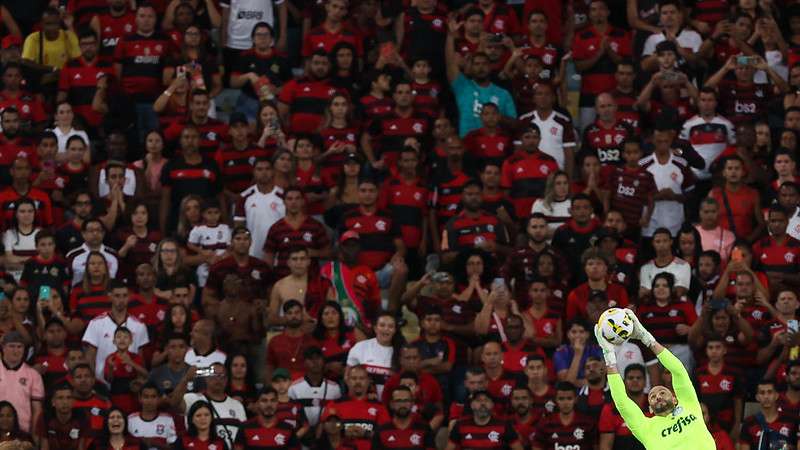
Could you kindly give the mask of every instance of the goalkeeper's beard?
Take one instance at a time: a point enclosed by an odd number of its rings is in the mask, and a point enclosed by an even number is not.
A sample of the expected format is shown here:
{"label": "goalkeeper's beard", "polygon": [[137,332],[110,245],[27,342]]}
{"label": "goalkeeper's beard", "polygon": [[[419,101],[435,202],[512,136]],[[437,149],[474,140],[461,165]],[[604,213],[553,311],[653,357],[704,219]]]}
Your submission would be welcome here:
{"label": "goalkeeper's beard", "polygon": [[652,409],[654,414],[659,415],[670,412],[674,409],[675,405],[674,401],[670,400],[663,400],[655,403]]}

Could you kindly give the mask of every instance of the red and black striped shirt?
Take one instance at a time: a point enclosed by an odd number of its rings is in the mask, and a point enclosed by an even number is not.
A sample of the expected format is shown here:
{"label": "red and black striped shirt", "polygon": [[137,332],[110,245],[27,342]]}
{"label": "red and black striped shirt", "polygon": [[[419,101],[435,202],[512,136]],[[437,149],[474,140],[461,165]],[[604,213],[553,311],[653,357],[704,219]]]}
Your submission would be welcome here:
{"label": "red and black striped shirt", "polygon": [[237,149],[230,145],[224,145],[219,147],[214,157],[220,169],[225,189],[237,194],[240,193],[252,185],[253,175],[253,168],[256,161],[260,158],[267,158],[271,156],[271,152],[261,147],[250,145],[243,149]]}
{"label": "red and black striped shirt", "polygon": [[100,44],[99,57],[101,61],[108,63],[114,63],[114,53],[120,39],[127,35],[132,34],[136,29],[135,14],[127,10],[123,15],[116,17],[107,12],[97,15],[100,27]]}
{"label": "red and black striped shirt", "polygon": [[172,143],[173,145],[177,143],[184,128],[189,124],[195,125],[199,133],[198,147],[201,154],[204,158],[212,159],[216,157],[221,145],[228,140],[228,125],[218,120],[211,118],[207,118],[206,122],[202,124],[196,124],[189,118],[185,118],[173,122],[164,132],[164,136],[167,142]]}
{"label": "red and black striped shirt", "polygon": [[89,63],[82,58],[77,58],[67,62],[61,70],[58,81],[58,90],[67,93],[67,99],[77,115],[81,116],[89,125],[98,126],[103,120],[103,115],[91,108],[97,88],[97,81],[104,76],[112,76],[114,71],[110,63],[101,61]]}
{"label": "red and black striped shirt", "polygon": [[392,177],[385,182],[382,190],[380,203],[382,208],[388,209],[399,226],[404,243],[409,248],[418,248],[422,241],[424,220],[427,218],[430,193],[419,178],[414,179],[409,182],[397,177]]}
{"label": "red and black striped shirt", "polygon": [[696,368],[694,380],[699,399],[708,407],[711,417],[715,417],[719,425],[725,429],[730,429],[734,420],[734,399],[742,397],[742,385],[739,371],[723,365],[718,373],[712,374],[707,364]]}
{"label": "red and black striped shirt", "polygon": [[383,268],[389,261],[396,250],[394,239],[400,237],[399,225],[388,212],[377,210],[371,213],[365,212],[361,206],[344,213],[339,229],[340,235],[346,231],[351,230],[359,234],[360,251],[357,262],[377,271]]}
{"label": "red and black striped shirt", "polygon": [[106,287],[101,285],[91,285],[88,290],[84,290],[83,285],[77,285],[70,294],[69,307],[72,316],[80,319],[87,323],[101,314],[110,310],[111,306],[111,302],[108,296]]}
{"label": "red and black striped shirt", "polygon": [[[358,127],[354,126],[350,126],[343,128],[335,128],[331,126],[320,130],[319,134],[323,141],[323,152],[327,152],[333,145],[338,143],[346,145],[347,144],[355,146],[356,148],[360,145],[358,141],[359,131]],[[330,180],[338,180],[343,171],[343,166],[347,152],[343,151],[336,153],[328,154],[321,160],[320,165],[321,176],[325,179]]]}
{"label": "red and black striped shirt", "polygon": [[554,448],[568,448],[576,450],[587,450],[595,448],[595,444],[597,440],[596,418],[583,415],[575,411],[571,423],[564,425],[561,420],[560,414],[556,413],[546,416],[541,420],[537,426],[533,446],[547,449]]}
{"label": "red and black striped shirt", "polygon": [[686,343],[686,335],[680,336],[676,330],[676,326],[682,324],[690,326],[697,320],[694,304],[683,301],[676,301],[663,306],[658,305],[656,302],[652,302],[640,305],[636,315],[641,318],[642,324],[646,326],[660,342],[675,344]]}
{"label": "red and black striped shirt", "polygon": [[400,428],[392,421],[379,426],[373,434],[373,439],[372,448],[379,449],[416,450],[420,449],[427,450],[432,450],[435,448],[434,437],[428,425],[415,419],[407,428]]}
{"label": "red and black striped shirt", "polygon": [[800,241],[786,235],[782,244],[779,244],[772,236],[768,236],[758,241],[753,247],[753,259],[760,270],[766,272],[797,273],[800,272]]}
{"label": "red and black striped shirt", "polygon": [[165,34],[157,30],[149,36],[143,36],[137,32],[123,37],[118,41],[114,54],[115,63],[121,64],[120,82],[123,93],[132,97],[138,101],[153,101],[162,90],[162,72],[166,58],[173,54],[174,42]]}
{"label": "red and black striped shirt", "polygon": [[[456,422],[451,431],[449,437],[449,441],[462,449],[503,449],[507,448],[511,445],[519,443],[519,437],[510,422],[492,417],[485,425],[476,424],[473,417],[467,417]],[[552,448],[551,444],[546,448]]]}
{"label": "red and black striped shirt", "polygon": [[282,87],[278,100],[282,103],[288,105],[290,109],[289,130],[290,134],[307,133],[315,133],[321,124],[325,110],[331,98],[338,90],[326,80],[314,80],[308,77],[304,77],[299,79],[291,80]]}
{"label": "red and black striped shirt", "polygon": [[[288,252],[292,247],[300,245],[312,249],[321,250],[329,247],[330,241],[325,227],[318,221],[310,217],[306,216],[300,226],[295,228],[287,222],[285,218],[281,219],[270,227],[263,249],[265,253],[272,253],[276,259],[273,267],[274,275],[276,280],[284,277],[289,274],[288,261]],[[311,258],[309,273],[319,272],[319,258]]]}
{"label": "red and black striped shirt", "polygon": [[648,199],[658,190],[651,172],[637,166],[634,170],[622,165],[614,168],[609,177],[605,178],[606,186],[610,194],[610,200],[611,208],[620,211],[628,227],[634,229],[638,229],[643,212],[648,203]]}
{"label": "red and black striped shirt", "polygon": [[478,213],[478,217],[472,217],[465,211],[462,212],[450,219],[445,227],[446,239],[443,239],[442,246],[446,246],[448,251],[459,251],[463,249],[473,247],[482,242],[487,241],[491,241],[500,244],[504,244],[508,243],[508,237],[503,226],[496,217],[482,212]]}
{"label": "red and black striped shirt", "polygon": [[405,146],[406,139],[414,137],[422,142],[430,132],[431,127],[429,117],[412,110],[410,114],[403,116],[392,110],[387,113],[373,120],[367,131],[373,138],[376,157],[383,158],[387,167],[394,168],[401,152]]}

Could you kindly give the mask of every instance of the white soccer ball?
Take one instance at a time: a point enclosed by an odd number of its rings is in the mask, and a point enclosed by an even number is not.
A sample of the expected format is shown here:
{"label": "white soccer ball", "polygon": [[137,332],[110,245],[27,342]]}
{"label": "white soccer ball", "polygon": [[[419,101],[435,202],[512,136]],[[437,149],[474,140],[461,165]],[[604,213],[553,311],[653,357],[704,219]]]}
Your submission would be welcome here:
{"label": "white soccer ball", "polygon": [[606,339],[609,343],[616,345],[620,345],[627,341],[633,332],[634,328],[634,321],[629,312],[624,309],[618,308],[610,308],[602,313],[598,321],[602,338]]}

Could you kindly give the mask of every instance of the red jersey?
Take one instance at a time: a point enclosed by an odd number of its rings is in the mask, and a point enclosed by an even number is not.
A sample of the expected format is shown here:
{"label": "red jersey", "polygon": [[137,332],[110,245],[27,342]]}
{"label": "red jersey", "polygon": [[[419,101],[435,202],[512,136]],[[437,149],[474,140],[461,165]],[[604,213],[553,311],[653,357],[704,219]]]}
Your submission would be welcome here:
{"label": "red jersey", "polygon": [[268,428],[263,425],[257,416],[244,423],[240,428],[237,434],[234,447],[243,450],[276,449],[284,449],[295,450],[300,448],[299,443],[291,426],[279,420],[276,424]]}
{"label": "red jersey", "polygon": [[146,37],[136,33],[122,36],[117,43],[114,53],[115,64],[121,64],[120,83],[123,93],[139,101],[154,101],[162,90],[163,86],[162,72],[166,59],[173,53],[174,43],[166,34],[156,30],[152,35]]}
{"label": "red jersey", "polygon": [[774,97],[774,87],[770,84],[751,84],[747,86],[740,85],[736,80],[724,80],[720,82],[718,89],[720,101],[720,109],[725,117],[735,124],[738,124],[747,121],[755,121],[765,118],[767,114],[769,105]]}
{"label": "red jersey", "polygon": [[[289,224],[284,217],[270,227],[263,249],[265,253],[270,253],[274,255],[274,261],[268,261],[273,264],[274,278],[279,279],[289,274],[288,261],[288,251],[293,247],[298,245],[319,250],[325,249],[331,244],[325,226],[311,217],[306,216],[302,223],[296,228]],[[319,267],[319,258],[311,258],[311,265],[308,273],[318,273]]]}
{"label": "red jersey", "polygon": [[[741,186],[738,190],[734,192],[724,187],[716,187],[710,192],[709,196],[715,199],[719,205],[719,225],[733,232],[739,238],[745,238],[749,236],[754,229],[755,223],[754,210],[759,198],[758,191],[747,186]],[[725,193],[727,197],[727,203],[724,199],[722,189],[725,189]],[[733,219],[733,223],[728,219],[731,215]]]}
{"label": "red jersey", "polygon": [[597,441],[597,429],[596,427],[597,419],[593,417],[585,416],[575,411],[571,423],[564,425],[561,420],[559,414],[555,413],[544,417],[539,423],[536,429],[536,433],[533,446],[543,448],[567,448],[578,450],[586,450],[593,449]]}
{"label": "red jersey", "polygon": [[382,116],[374,118],[367,130],[372,139],[375,150],[376,158],[384,160],[387,167],[394,168],[407,139],[412,137],[423,141],[431,129],[429,118],[412,110],[410,114],[402,116],[393,110]]}
{"label": "red jersey", "polygon": [[37,97],[30,93],[22,91],[12,93],[4,90],[0,92],[0,111],[13,106],[19,113],[20,120],[24,126],[29,126],[39,124],[47,120],[47,116],[44,105]]}
{"label": "red jersey", "polygon": [[794,274],[800,272],[800,241],[799,241],[785,234],[784,242],[779,244],[773,236],[768,236],[755,243],[753,247],[753,260],[758,268],[765,272],[777,272]]}
{"label": "red jersey", "polygon": [[695,382],[699,399],[708,407],[710,415],[715,418],[723,429],[730,429],[734,420],[734,400],[743,396],[743,386],[741,380],[741,374],[736,370],[724,365],[718,373],[712,374],[707,364],[697,368],[695,372]]}
{"label": "red jersey", "polygon": [[661,306],[654,302],[640,304],[636,315],[640,317],[642,322],[653,334],[659,341],[671,344],[684,344],[688,341],[685,335],[682,336],[677,333],[676,326],[681,324],[691,326],[697,319],[695,307],[693,303],[682,301],[672,302],[666,305]]}
{"label": "red jersey", "polygon": [[[346,398],[327,403],[321,415],[320,422],[324,422],[330,415],[336,415],[342,421],[343,431],[351,427],[357,427],[366,430],[368,434],[373,434],[377,431],[379,426],[386,424],[390,421],[389,415],[385,407],[380,403],[362,399]],[[373,447],[369,438],[362,438],[360,439],[353,439],[352,442],[358,450],[368,450]]]}
{"label": "red jersey", "polygon": [[[352,145],[358,149],[359,143],[359,131],[357,127],[353,126],[343,128],[326,127],[318,132],[323,142],[323,153],[328,151],[334,144],[345,145]],[[343,172],[343,166],[347,152],[341,151],[342,152],[333,153],[326,155],[320,162],[320,171],[323,179],[330,180],[338,180]]]}
{"label": "red jersey", "polygon": [[539,74],[540,80],[552,80],[556,75],[561,59],[563,53],[560,48],[547,42],[543,45],[535,45],[528,37],[521,47],[524,55],[534,56],[540,59],[544,67]]}
{"label": "red jersey", "polygon": [[360,250],[358,257],[358,263],[377,271],[383,268],[390,260],[396,251],[394,240],[400,237],[400,227],[389,212],[377,210],[368,213],[359,207],[348,211],[344,214],[339,228],[340,234],[351,229],[359,234]]}
{"label": "red jersey", "polygon": [[289,131],[291,134],[306,133],[315,133],[321,124],[324,112],[327,107],[329,100],[337,91],[327,80],[315,80],[306,77],[289,81],[282,88],[277,100],[290,107]]}
{"label": "red jersey", "polygon": [[[587,317],[587,313],[586,308],[591,290],[587,282],[580,285],[570,292],[567,298],[566,321],[572,321],[576,316]],[[623,308],[629,304],[628,296],[624,286],[612,282],[607,284],[605,291],[608,299],[608,306]]]}
{"label": "red jersey", "polygon": [[584,130],[581,152],[595,154],[599,158],[601,165],[620,165],[623,163],[622,156],[622,149],[625,141],[634,136],[634,131],[627,122],[617,119],[615,123],[610,127],[606,127],[597,120]]}
{"label": "red jersey", "polygon": [[485,13],[484,20],[484,31],[493,34],[504,34],[509,36],[513,36],[518,33],[520,28],[519,21],[516,14],[512,8],[504,3],[495,2],[489,11],[482,11]]}
{"label": "red jersey", "polygon": [[198,145],[200,153],[207,159],[214,159],[223,143],[228,140],[228,125],[218,120],[211,118],[207,118],[206,122],[202,124],[196,124],[189,118],[185,118],[173,122],[164,132],[165,141],[172,143],[177,143],[184,128],[189,124],[193,124],[197,129],[199,133],[199,138]]}
{"label": "red jersey", "polygon": [[420,421],[414,421],[406,428],[398,428],[392,420],[382,425],[378,426],[373,435],[373,439],[372,448],[379,449],[389,449],[410,450],[414,449],[433,450],[436,448],[434,441],[434,436],[427,424]]}
{"label": "red jersey", "polygon": [[524,218],[530,215],[533,203],[544,196],[546,182],[549,175],[558,170],[557,161],[552,157],[538,150],[532,153],[527,153],[516,158],[509,159],[502,163],[501,176],[501,186],[508,190],[518,219]]}
{"label": "red jersey", "polygon": [[[474,421],[473,417],[468,417],[457,421],[450,432],[449,437],[449,443],[463,449],[503,449],[515,444],[519,444],[520,439],[510,422],[498,419],[493,417],[486,425],[479,425]],[[552,448],[551,445],[546,448]]]}
{"label": "red jersey", "polygon": [[634,169],[624,166],[614,167],[609,177],[603,179],[606,188],[610,194],[610,202],[611,208],[621,212],[629,229],[638,229],[644,210],[653,194],[657,189],[652,173],[638,166]]}
{"label": "red jersey", "polygon": [[476,218],[463,211],[449,220],[446,226],[442,242],[442,249],[446,251],[459,251],[463,249],[474,247],[479,243],[487,241],[503,244],[508,243],[508,237],[504,227],[495,216],[480,212]]}
{"label": "red jersey", "polygon": [[485,128],[479,128],[469,132],[464,138],[464,148],[474,159],[478,167],[482,167],[487,164],[491,164],[501,166],[503,162],[509,155],[513,148],[510,136],[504,133],[499,128],[495,132],[491,132]]}
{"label": "red jersey", "polygon": [[[595,97],[601,93],[613,91],[617,85],[614,76],[616,65],[606,53],[591,67],[581,73],[581,86],[580,107],[587,107],[594,106]],[[600,49],[603,35],[590,25],[582,31],[576,32],[575,40],[572,47],[573,59],[578,60],[585,60],[594,57]],[[623,58],[632,56],[632,40],[630,34],[625,31],[609,25],[606,34],[611,49]]]}
{"label": "red jersey", "polygon": [[311,29],[304,38],[302,50],[302,56],[307,58],[311,56],[314,51],[319,50],[323,50],[328,54],[338,42],[345,42],[351,44],[356,50],[357,57],[363,55],[363,46],[361,37],[355,32],[348,27],[344,26],[337,32],[330,32],[322,25]]}
{"label": "red jersey", "polygon": [[24,195],[17,192],[12,185],[0,191],[0,210],[3,214],[2,218],[6,225],[11,225],[17,201],[21,198],[26,197],[34,201],[36,213],[36,223],[46,227],[53,225],[53,214],[51,201],[48,195],[42,191],[36,188],[32,188]]}
{"label": "red jersey", "polygon": [[107,12],[97,16],[100,27],[100,44],[99,57],[101,61],[108,63],[113,63],[115,49],[120,39],[125,36],[133,33],[136,28],[135,20],[136,16],[133,12],[127,11],[122,15],[116,17]]}
{"label": "red jersey", "polygon": [[253,167],[257,159],[271,157],[270,152],[264,148],[253,145],[249,145],[243,149],[237,149],[228,143],[218,148],[214,158],[220,168],[223,179],[223,184],[226,189],[234,193],[239,194],[252,185],[253,173]]}
{"label": "red jersey", "polygon": [[414,97],[413,106],[415,111],[421,112],[428,117],[437,117],[440,111],[439,96],[443,90],[442,86],[436,81],[430,81],[426,83],[420,83],[412,81],[411,86]]}
{"label": "red jersey", "polygon": [[417,249],[420,245],[423,235],[423,226],[428,214],[428,206],[430,198],[430,193],[421,179],[406,181],[398,176],[389,179],[383,185],[379,202],[382,208],[388,210],[400,228],[400,233],[407,248]]}

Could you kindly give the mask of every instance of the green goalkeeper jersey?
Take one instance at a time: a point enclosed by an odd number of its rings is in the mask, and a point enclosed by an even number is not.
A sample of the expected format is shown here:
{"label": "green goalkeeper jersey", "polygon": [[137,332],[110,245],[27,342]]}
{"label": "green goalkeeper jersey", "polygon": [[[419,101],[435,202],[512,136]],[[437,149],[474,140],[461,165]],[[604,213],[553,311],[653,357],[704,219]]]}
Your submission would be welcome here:
{"label": "green goalkeeper jersey", "polygon": [[688,374],[684,366],[672,353],[665,349],[657,356],[661,363],[671,372],[677,403],[675,410],[669,415],[663,416],[646,417],[639,406],[628,397],[622,377],[617,373],[607,375],[614,404],[633,435],[649,450],[716,450],[716,444],[704,422],[700,404]]}

